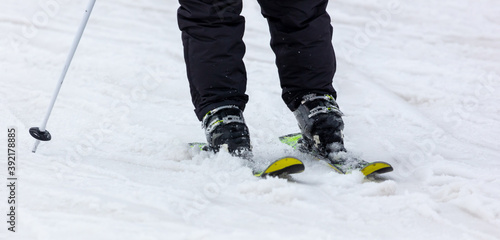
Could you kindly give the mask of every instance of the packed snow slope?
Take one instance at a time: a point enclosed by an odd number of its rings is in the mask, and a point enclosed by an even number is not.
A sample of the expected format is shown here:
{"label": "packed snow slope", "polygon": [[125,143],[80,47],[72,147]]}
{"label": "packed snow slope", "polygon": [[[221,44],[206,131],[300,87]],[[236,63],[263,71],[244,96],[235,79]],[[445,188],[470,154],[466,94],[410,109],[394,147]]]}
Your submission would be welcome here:
{"label": "packed snow slope", "polygon": [[[8,232],[6,221],[1,221],[1,239],[75,240],[80,239],[296,239],[500,239],[500,16],[500,4],[496,0],[391,1],[369,0],[339,0],[330,2],[338,69],[334,84],[339,93],[338,101],[345,116],[346,148],[370,161],[383,160],[394,165],[395,171],[378,179],[365,181],[359,172],[344,176],[338,175],[319,163],[305,159],[306,171],[295,177],[295,181],[255,178],[241,160],[222,154],[198,153],[185,147],[187,142],[205,140],[191,105],[176,18],[177,0],[110,0],[97,2],[47,126],[53,137],[52,141],[40,145],[36,155],[30,152],[34,141],[28,134],[28,128],[41,124],[73,38],[87,4],[87,0],[3,0],[0,18],[0,86],[1,152],[6,153],[7,127],[16,127],[18,131],[18,223],[16,233]],[[246,36],[249,103],[245,112],[257,160],[269,161],[283,154],[295,154],[277,141],[278,136],[299,131],[294,118],[281,101],[278,76],[269,44],[269,32],[256,1],[249,0],[244,3],[247,26]],[[7,212],[7,189],[1,187],[0,212]],[[7,157],[3,154],[0,181],[6,182]]]}

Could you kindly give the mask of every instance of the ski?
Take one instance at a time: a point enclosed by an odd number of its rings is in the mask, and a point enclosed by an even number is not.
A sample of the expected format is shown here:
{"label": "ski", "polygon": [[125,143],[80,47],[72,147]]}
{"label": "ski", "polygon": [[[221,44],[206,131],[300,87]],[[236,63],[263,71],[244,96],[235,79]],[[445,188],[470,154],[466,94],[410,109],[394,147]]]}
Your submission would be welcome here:
{"label": "ski", "polygon": [[259,177],[265,177],[269,176],[274,177],[288,177],[288,175],[303,172],[305,168],[302,161],[294,157],[289,156],[285,156],[277,159],[267,166],[264,170],[260,170],[254,169],[253,172],[254,176]]}
{"label": "ski", "polygon": [[312,156],[318,160],[325,162],[331,168],[340,174],[346,174],[352,172],[352,170],[359,170],[366,176],[374,174],[381,174],[393,171],[393,167],[388,163],[381,161],[371,162],[367,162],[356,158],[351,161],[347,164],[339,164],[333,162],[348,162],[346,161],[337,161],[346,158],[346,152],[342,152],[328,158],[322,156],[313,152],[308,151],[301,147],[302,133],[296,133],[279,137],[280,141],[296,150],[303,152]]}
{"label": "ski", "polygon": [[[269,176],[272,177],[289,178],[289,175],[299,173],[304,171],[305,167],[303,163],[300,159],[290,156],[285,156],[277,159],[273,161],[269,164],[263,168],[258,166],[251,167],[253,172],[253,176],[265,178]],[[195,143],[189,143],[190,148],[198,148],[202,151],[213,151],[206,143],[193,142]],[[251,159],[248,161],[252,161]]]}

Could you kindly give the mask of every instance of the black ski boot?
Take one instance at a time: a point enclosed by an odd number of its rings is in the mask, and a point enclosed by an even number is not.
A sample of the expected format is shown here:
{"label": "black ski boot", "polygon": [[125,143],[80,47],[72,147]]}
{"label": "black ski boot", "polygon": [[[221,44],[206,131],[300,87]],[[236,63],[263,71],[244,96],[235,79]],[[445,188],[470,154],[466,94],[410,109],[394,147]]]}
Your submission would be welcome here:
{"label": "black ski boot", "polygon": [[293,112],[296,118],[303,137],[301,145],[302,150],[307,152],[317,154],[328,159],[331,153],[345,152],[342,130],[343,132],[344,124],[342,118],[342,114],[333,96],[329,95],[323,95],[309,94],[302,97],[301,105]]}
{"label": "black ski boot", "polygon": [[252,155],[248,128],[245,123],[242,112],[237,106],[230,105],[226,106],[222,106],[212,110],[205,115],[202,122],[202,126],[205,130],[208,145],[214,152],[218,152],[222,148],[226,148],[228,152],[235,156],[250,159]]}

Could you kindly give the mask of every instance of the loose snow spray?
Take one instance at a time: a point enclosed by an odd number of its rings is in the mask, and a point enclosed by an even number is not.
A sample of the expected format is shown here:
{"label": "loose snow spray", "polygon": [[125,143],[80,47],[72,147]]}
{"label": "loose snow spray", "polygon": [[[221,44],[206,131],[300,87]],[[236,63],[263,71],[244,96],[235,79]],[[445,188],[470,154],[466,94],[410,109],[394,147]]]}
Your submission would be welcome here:
{"label": "loose snow spray", "polygon": [[90,0],[84,14],[84,16],[78,30],[69,53],[65,64],[56,87],[44,119],[40,127],[34,127],[30,128],[29,132],[36,140],[33,147],[32,152],[35,153],[40,142],[41,141],[50,141],[51,137],[50,133],[45,129],[57,97],[65,77],[79,43],[84,31],[92,10],[95,4],[96,0]]}

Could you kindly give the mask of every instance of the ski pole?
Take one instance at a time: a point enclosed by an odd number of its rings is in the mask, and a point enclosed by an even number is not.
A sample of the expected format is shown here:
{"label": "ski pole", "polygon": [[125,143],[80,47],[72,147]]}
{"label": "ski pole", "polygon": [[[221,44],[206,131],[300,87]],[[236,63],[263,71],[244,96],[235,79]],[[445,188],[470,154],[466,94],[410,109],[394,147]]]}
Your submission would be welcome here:
{"label": "ski pole", "polygon": [[32,152],[35,153],[40,142],[41,141],[51,141],[51,134],[46,130],[46,126],[54,105],[67,72],[77,48],[89,18],[92,10],[95,4],[96,0],[90,0],[84,14],[84,16],[75,37],[61,74],[50,103],[44,119],[40,127],[32,127],[29,131],[30,135],[36,139],[33,147]]}

